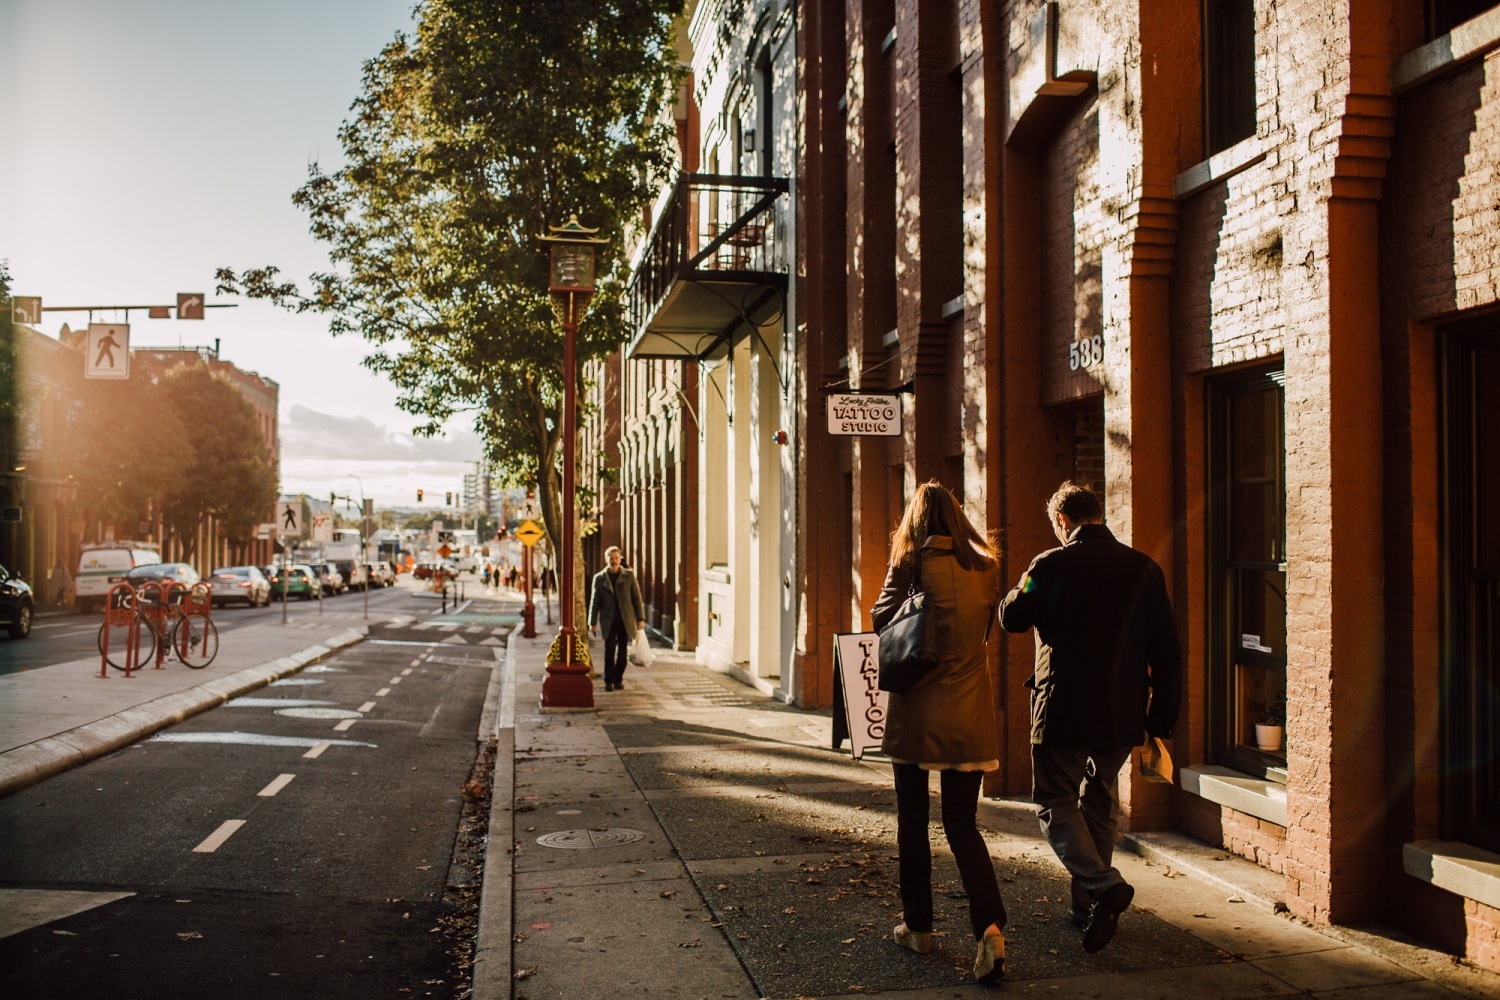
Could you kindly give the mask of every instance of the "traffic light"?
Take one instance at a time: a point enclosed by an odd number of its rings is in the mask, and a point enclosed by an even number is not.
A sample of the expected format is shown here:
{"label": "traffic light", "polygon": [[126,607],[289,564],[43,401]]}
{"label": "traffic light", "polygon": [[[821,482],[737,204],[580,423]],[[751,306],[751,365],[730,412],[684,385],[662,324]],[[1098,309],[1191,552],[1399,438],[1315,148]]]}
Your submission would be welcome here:
{"label": "traffic light", "polygon": [[424,491],[421,488],[416,491],[417,499],[418,504],[423,502]]}
{"label": "traffic light", "polygon": [[453,493],[450,491],[446,493],[446,497],[445,504],[451,506],[453,502]]}
{"label": "traffic light", "polygon": [[336,504],[337,497],[336,493],[330,492],[330,508]]}

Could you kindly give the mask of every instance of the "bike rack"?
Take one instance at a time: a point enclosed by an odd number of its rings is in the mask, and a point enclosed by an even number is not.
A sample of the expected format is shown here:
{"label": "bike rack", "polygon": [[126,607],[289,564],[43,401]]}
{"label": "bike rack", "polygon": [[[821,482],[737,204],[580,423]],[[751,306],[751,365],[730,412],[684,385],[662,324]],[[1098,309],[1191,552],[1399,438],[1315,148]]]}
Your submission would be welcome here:
{"label": "bike rack", "polygon": [[106,607],[103,637],[101,641],[101,679],[108,679],[108,647],[111,626],[124,626],[128,627],[125,659],[125,677],[130,680],[133,669],[139,669],[138,659],[139,621],[136,614],[137,594],[128,583],[120,583],[111,587],[106,596]]}
{"label": "bike rack", "polygon": [[192,586],[181,602],[181,613],[185,615],[191,613],[201,613],[211,618],[211,602],[212,584],[201,581]]}
{"label": "bike rack", "polygon": [[[171,601],[171,591],[158,581],[150,581],[140,586],[141,614],[149,619],[157,635],[155,669],[163,669],[168,645],[166,623],[172,614]],[[149,588],[156,591],[154,600],[147,600]]]}

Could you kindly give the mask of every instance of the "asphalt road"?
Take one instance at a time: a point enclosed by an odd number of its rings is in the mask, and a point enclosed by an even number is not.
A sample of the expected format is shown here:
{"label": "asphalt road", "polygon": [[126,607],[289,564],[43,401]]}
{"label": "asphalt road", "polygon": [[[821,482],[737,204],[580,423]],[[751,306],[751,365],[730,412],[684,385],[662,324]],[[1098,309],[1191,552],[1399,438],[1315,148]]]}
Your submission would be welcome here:
{"label": "asphalt road", "polygon": [[[31,636],[23,640],[10,639],[0,630],[0,675],[69,661],[98,656],[98,632],[103,619],[102,612],[39,619],[35,622]],[[240,605],[214,607],[212,617],[223,641],[228,641],[228,634],[244,625],[269,619],[279,620],[282,614],[282,604],[274,602],[267,608],[250,608]],[[433,611],[430,600],[412,597],[408,586],[369,591],[369,606],[372,619],[379,613],[386,615],[420,609],[424,614]],[[322,611],[363,613],[364,595],[359,591],[351,591],[337,597],[323,598]],[[294,616],[319,614],[319,602],[293,600],[288,604],[287,613]],[[482,591],[479,580],[465,581],[465,590]]]}
{"label": "asphalt road", "polygon": [[369,640],[288,679],[159,733],[155,737],[0,800],[0,936],[0,995],[10,999],[79,997],[352,998],[461,995],[468,983],[454,956],[464,935],[453,918],[471,867],[453,860],[465,785],[475,764],[477,727],[497,647],[440,646],[432,632],[375,629]]}

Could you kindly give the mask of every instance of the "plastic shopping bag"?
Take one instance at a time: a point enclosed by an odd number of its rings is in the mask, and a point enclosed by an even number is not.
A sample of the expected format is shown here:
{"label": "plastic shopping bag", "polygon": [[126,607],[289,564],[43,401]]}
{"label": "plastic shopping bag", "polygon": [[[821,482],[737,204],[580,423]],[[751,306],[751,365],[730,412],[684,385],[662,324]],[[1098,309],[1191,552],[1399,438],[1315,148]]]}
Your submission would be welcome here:
{"label": "plastic shopping bag", "polygon": [[644,629],[639,629],[631,646],[629,657],[632,663],[641,667],[650,667],[654,655]]}

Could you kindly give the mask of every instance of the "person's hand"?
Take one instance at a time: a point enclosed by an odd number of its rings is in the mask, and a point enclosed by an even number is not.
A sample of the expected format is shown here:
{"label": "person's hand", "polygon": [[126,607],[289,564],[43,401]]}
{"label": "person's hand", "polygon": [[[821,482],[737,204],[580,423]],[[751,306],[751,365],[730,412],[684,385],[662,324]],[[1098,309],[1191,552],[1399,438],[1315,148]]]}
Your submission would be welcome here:
{"label": "person's hand", "polygon": [[1174,726],[1171,724],[1165,724],[1158,720],[1153,720],[1148,716],[1146,724],[1146,729],[1149,736],[1165,740],[1172,737]]}
{"label": "person's hand", "polygon": [[599,628],[597,624],[591,626],[590,632],[593,636],[597,637],[599,633]]}
{"label": "person's hand", "polygon": [[637,633],[645,629],[646,623],[644,620],[638,620]]}

